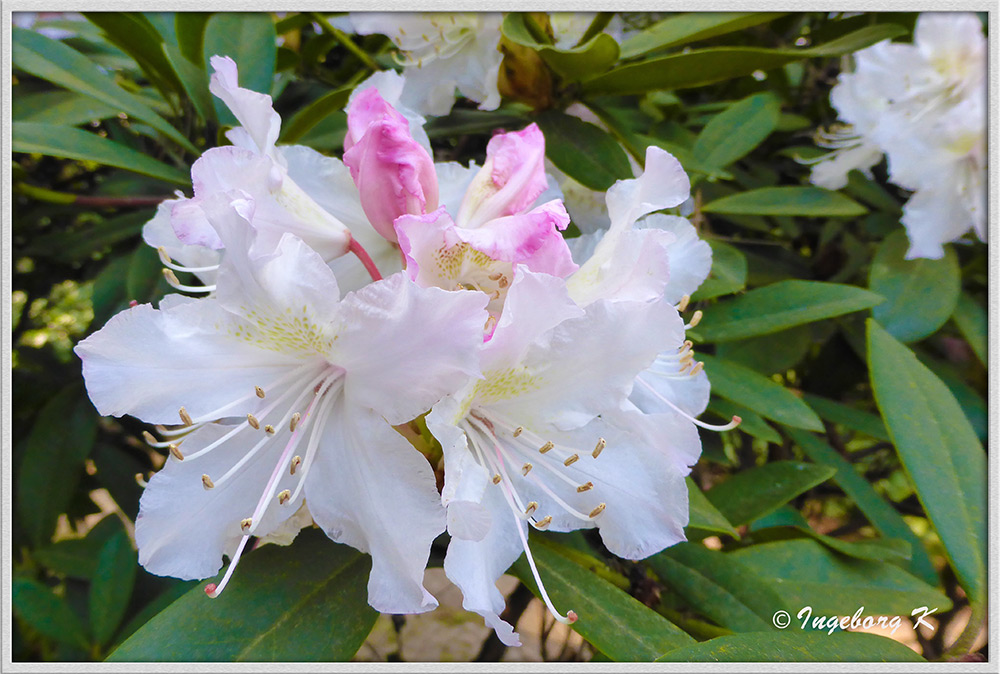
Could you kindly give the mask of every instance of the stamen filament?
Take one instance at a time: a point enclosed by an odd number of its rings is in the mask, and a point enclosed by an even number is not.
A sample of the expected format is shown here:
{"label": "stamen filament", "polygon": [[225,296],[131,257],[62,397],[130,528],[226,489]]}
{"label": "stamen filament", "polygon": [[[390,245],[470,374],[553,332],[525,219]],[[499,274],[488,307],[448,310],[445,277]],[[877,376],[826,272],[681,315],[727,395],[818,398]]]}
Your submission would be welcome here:
{"label": "stamen filament", "polygon": [[168,284],[174,288],[183,292],[200,293],[210,293],[216,291],[216,285],[196,286],[181,284],[171,268],[163,268],[163,275]]}
{"label": "stamen filament", "polygon": [[652,385],[645,381],[641,376],[636,378],[636,382],[642,385],[653,395],[662,402],[666,404],[682,416],[698,426],[706,429],[720,432],[735,429],[743,420],[738,416],[734,415],[730,423],[723,425],[716,425],[707,423],[695,418],[681,409],[668,399],[659,393]]}
{"label": "stamen filament", "polygon": [[156,248],[161,261],[165,266],[173,270],[191,273],[196,273],[214,271],[218,270],[219,264],[200,267],[190,267],[179,265],[173,262],[163,246]]}

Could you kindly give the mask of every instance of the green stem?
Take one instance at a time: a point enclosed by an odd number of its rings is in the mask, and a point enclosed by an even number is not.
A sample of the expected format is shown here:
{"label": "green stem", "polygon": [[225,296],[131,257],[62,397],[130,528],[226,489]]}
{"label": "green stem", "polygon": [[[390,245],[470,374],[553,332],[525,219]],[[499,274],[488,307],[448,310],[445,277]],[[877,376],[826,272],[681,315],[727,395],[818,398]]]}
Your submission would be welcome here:
{"label": "green stem", "polygon": [[526,28],[531,35],[539,44],[548,45],[554,44],[552,39],[545,30],[531,14],[532,13],[523,13],[523,20]]}
{"label": "green stem", "polygon": [[68,205],[73,204],[97,208],[140,207],[157,205],[166,199],[170,199],[172,195],[152,196],[118,197],[83,196],[46,189],[21,182],[14,185],[14,191],[36,200],[51,203]]}
{"label": "green stem", "polygon": [[309,13],[317,23],[322,27],[325,32],[333,37],[367,66],[371,71],[378,71],[380,69],[371,56],[361,49],[351,40],[349,36],[332,25],[322,14],[315,12]]}
{"label": "green stem", "polygon": [[575,48],[585,44],[602,32],[609,23],[615,12],[600,12],[595,15],[593,20],[579,40],[572,46]]}
{"label": "green stem", "polygon": [[983,602],[975,602],[971,604],[971,614],[968,622],[963,631],[951,647],[947,649],[939,660],[944,661],[958,658],[968,654],[971,650],[980,632],[987,615]]}

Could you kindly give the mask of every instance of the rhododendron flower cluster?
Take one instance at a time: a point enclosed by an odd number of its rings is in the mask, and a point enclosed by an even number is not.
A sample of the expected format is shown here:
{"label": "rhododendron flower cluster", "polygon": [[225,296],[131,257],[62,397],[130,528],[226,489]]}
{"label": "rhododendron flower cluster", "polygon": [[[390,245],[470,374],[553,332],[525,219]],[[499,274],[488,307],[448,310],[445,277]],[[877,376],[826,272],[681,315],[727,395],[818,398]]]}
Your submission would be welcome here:
{"label": "rhododendron flower cluster", "polygon": [[822,143],[834,151],[813,167],[812,183],[832,189],[845,187],[850,169],[868,170],[887,155],[889,180],[914,193],[904,206],[902,219],[911,242],[907,257],[941,258],[944,243],[958,239],[971,229],[984,241],[986,237],[986,95],[987,45],[980,20],[973,14],[951,13],[924,13],[917,21],[912,45],[886,41],[854,53],[854,71],[841,73],[829,97],[845,126],[824,135]]}
{"label": "rhododendron flower cluster", "polygon": [[[495,582],[523,552],[553,616],[571,623],[575,614],[551,605],[530,553],[528,529],[566,531],[595,526],[611,552],[628,559],[641,559],[683,540],[689,509],[684,478],[702,451],[697,426],[719,429],[694,419],[708,404],[708,382],[684,335],[701,314],[682,319],[690,295],[709,273],[711,251],[685,219],[656,212],[686,201],[691,185],[676,158],[650,147],[642,176],[616,183],[606,194],[607,221],[601,230],[569,242],[561,235],[570,218],[544,171],[544,137],[536,125],[494,135],[482,166],[435,163],[419,117],[398,102],[404,83],[396,74],[380,73],[359,87],[350,100],[343,163],[304,147],[275,145],[280,123],[268,97],[238,87],[236,63],[215,57],[211,90],[228,105],[242,125],[228,133],[233,145],[209,150],[192,167],[193,196],[167,201],[145,231],[146,240],[160,250],[170,282],[188,295],[168,295],[158,306],[133,305],[78,345],[89,395],[102,414],[129,415],[156,426],[146,440],[169,452],[167,463],[147,484],[136,525],[140,562],[152,573],[190,579],[211,578],[231,559],[222,580],[205,588],[211,597],[223,592],[252,538],[287,544],[304,525],[317,524],[330,538],[372,555],[368,602],[383,613],[419,613],[437,605],[422,580],[433,540],[447,530],[450,536],[444,571],[463,592],[465,608],[480,614],[506,644],[520,644],[514,629],[499,618],[505,604]],[[437,453],[395,429],[423,422],[441,448]],[[181,284],[176,273],[193,273],[203,285]]]}

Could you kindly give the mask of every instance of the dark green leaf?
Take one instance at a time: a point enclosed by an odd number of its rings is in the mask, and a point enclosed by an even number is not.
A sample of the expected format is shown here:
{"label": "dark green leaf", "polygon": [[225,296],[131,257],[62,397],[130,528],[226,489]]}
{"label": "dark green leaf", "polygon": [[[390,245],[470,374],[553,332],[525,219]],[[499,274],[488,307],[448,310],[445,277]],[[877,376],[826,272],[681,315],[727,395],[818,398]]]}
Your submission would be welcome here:
{"label": "dark green leaf", "polygon": [[512,114],[508,111],[497,111],[493,112],[462,109],[453,109],[448,116],[430,118],[426,125],[425,129],[430,139],[469,134],[491,133],[495,128],[522,128],[526,122],[525,118]]}
{"label": "dark green leaf", "polygon": [[835,474],[835,469],[814,464],[785,461],[778,461],[737,473],[707,492],[706,496],[730,522],[737,526],[748,523],[776,510],[796,496],[824,482]]}
{"label": "dark green leaf", "polygon": [[711,383],[713,392],[719,396],[745,406],[764,417],[791,426],[813,430],[822,430],[822,423],[816,415],[800,398],[784,387],[746,367],[700,353],[697,357],[704,362],[706,372]]}
{"label": "dark green leaf", "polygon": [[874,320],[868,319],[868,358],[875,398],[901,460],[915,487],[920,501],[936,529],[958,578],[973,602],[984,601],[986,589],[985,567],[987,534],[986,527],[986,488],[987,464],[984,450],[953,395],[939,379],[914,357],[912,352],[894,338]]}
{"label": "dark green leaf", "polygon": [[823,632],[802,632],[794,621],[788,631],[780,634],[768,633],[751,633],[728,635],[676,650],[660,658],[658,662],[925,662],[922,658],[906,646],[892,639],[872,634],[849,632],[837,632],[830,634]]}
{"label": "dark green leaf", "polygon": [[776,126],[780,110],[780,102],[772,93],[755,94],[736,102],[721,113],[713,117],[698,136],[692,151],[698,160],[712,166],[724,168],[748,154],[769,136]]}
{"label": "dark green leaf", "polygon": [[701,209],[707,213],[754,215],[778,215],[820,217],[849,217],[861,215],[867,212],[866,208],[840,193],[816,187],[783,186],[760,188],[721,198],[704,205]]}
{"label": "dark green leaf", "polygon": [[90,161],[147,175],[180,185],[190,184],[190,177],[184,172],[125,146],[81,129],[29,122],[15,122],[12,126],[12,148],[14,152],[34,153],[70,159]]}
{"label": "dark green leaf", "polygon": [[870,308],[884,301],[882,296],[855,286],[814,281],[788,280],[752,290],[741,296],[719,302],[709,309],[697,327],[698,336],[704,341],[717,342],[741,339],[777,332],[788,328]]}
{"label": "dark green leaf", "polygon": [[78,94],[71,91],[59,90],[25,94],[19,94],[16,89],[11,108],[13,121],[23,121],[43,123],[64,126],[76,126],[94,121],[115,117],[118,113],[115,109],[89,97]]}
{"label": "dark green leaf", "polygon": [[889,437],[884,424],[879,416],[855,408],[836,401],[806,393],[804,399],[822,418],[855,431],[858,431],[878,440],[888,441]]}
{"label": "dark green leaf", "polygon": [[281,141],[285,143],[294,143],[298,141],[310,130],[329,115],[343,110],[348,102],[353,86],[348,86],[330,92],[318,98],[297,112],[282,129]]}
{"label": "dark green leaf", "polygon": [[207,12],[175,12],[175,31],[180,52],[191,63],[204,70],[208,64],[204,59],[203,46],[206,24],[213,13]]}
{"label": "dark green leaf", "polygon": [[983,366],[987,366],[988,342],[988,318],[985,308],[966,293],[962,293],[959,298],[953,318],[962,335],[966,340]]}
{"label": "dark green leaf", "polygon": [[106,644],[111,640],[124,615],[130,599],[137,569],[137,559],[128,536],[124,531],[120,531],[107,540],[99,553],[97,565],[92,581],[89,599],[91,632],[98,644]]}
{"label": "dark green leaf", "polygon": [[208,88],[209,80],[207,73],[184,57],[179,48],[169,44],[163,44],[163,50],[167,60],[176,73],[184,92],[193,105],[195,111],[202,120],[213,120],[215,113],[210,92]]}
{"label": "dark green leaf", "polygon": [[740,250],[729,244],[710,238],[706,239],[712,250],[712,265],[710,275],[690,298],[694,301],[710,299],[718,296],[737,292],[745,288],[747,276],[747,263],[746,258]]}
{"label": "dark green leaf", "polygon": [[944,257],[939,260],[923,259],[906,260],[905,255],[909,244],[904,230],[897,230],[881,244],[872,262],[869,277],[869,287],[884,296],[888,301],[873,310],[873,316],[894,337],[903,342],[913,342],[933,334],[954,314],[961,290],[960,272],[956,255],[950,247],[946,248]]}
{"label": "dark green leaf", "polygon": [[605,33],[597,33],[585,43],[575,47],[564,49],[557,48],[551,45],[539,43],[532,35],[525,23],[526,15],[518,12],[510,12],[504,19],[502,30],[504,36],[515,43],[536,50],[551,69],[563,79],[574,81],[605,71],[617,62],[620,48],[614,38]]}
{"label": "dark green leaf", "polygon": [[739,535],[733,526],[717,508],[709,501],[701,490],[690,477],[685,478],[688,490],[689,502],[689,518],[688,527],[705,531],[727,534],[738,540]]}
{"label": "dark green leaf", "polygon": [[117,256],[112,258],[95,278],[92,294],[92,302],[94,318],[91,324],[95,330],[103,325],[112,315],[125,306],[128,300],[122,280],[127,274],[131,256]]}
{"label": "dark green leaf", "polygon": [[[692,638],[652,610],[611,584],[563,556],[552,543],[545,539],[532,537],[532,550],[538,571],[555,606],[563,611],[574,610],[579,618],[572,628],[615,662],[649,661],[675,648],[692,643]],[[523,554],[510,570],[538,596],[538,590]]]}
{"label": "dark green leaf", "polygon": [[[275,68],[277,49],[274,22],[269,14],[258,13],[223,12],[211,15],[205,26],[203,46],[204,63],[208,68],[212,56],[228,56],[235,61],[239,69],[239,86],[261,93],[270,94]],[[221,100],[213,98],[217,119],[223,124],[234,126],[238,125],[236,118]]]}
{"label": "dark green leaf", "polygon": [[536,121],[545,135],[547,156],[559,169],[584,186],[594,190],[606,190],[618,179],[632,178],[632,169],[624,150],[607,132],[592,124],[558,111],[547,111],[540,114]]}
{"label": "dark green leaf", "polygon": [[[809,325],[800,325],[775,333],[720,343],[716,348],[716,355],[751,368],[766,375],[784,372],[794,367],[805,357],[811,346],[815,343],[813,332]],[[780,344],[782,348],[775,348],[775,344]]]}
{"label": "dark green leaf", "polygon": [[172,91],[178,93],[182,91],[181,84],[162,48],[164,39],[145,15],[132,12],[84,12],[84,16],[92,23],[100,27],[110,41],[135,59],[149,80],[165,95]]}
{"label": "dark green leaf", "polygon": [[656,50],[678,46],[738,31],[776,19],[785,14],[773,12],[743,13],[730,12],[693,12],[670,17],[650,26],[624,42],[621,47],[621,59],[629,59]]}
{"label": "dark green leaf", "polygon": [[847,541],[814,532],[797,510],[789,506],[785,506],[770,515],[755,521],[751,527],[754,543],[759,543],[783,540],[793,540],[808,537],[845,556],[866,560],[891,562],[904,567],[911,557],[911,545],[902,539],[891,538],[883,539],[865,539],[853,541]]}
{"label": "dark green leaf", "polygon": [[48,588],[35,581],[24,578],[14,578],[12,584],[12,602],[14,614],[43,635],[59,642],[73,645],[86,650],[89,644],[84,628],[65,600],[57,596]]}
{"label": "dark green leaf", "polygon": [[714,398],[710,401],[707,411],[719,417],[724,423],[728,423],[734,416],[738,416],[742,419],[738,429],[753,437],[772,443],[777,444],[781,443],[781,438],[777,431],[771,426],[759,415],[743,406],[721,398]]}
{"label": "dark green leaf", "polygon": [[350,660],[367,636],[379,615],[367,605],[367,581],[370,570],[370,558],[347,546],[335,544],[316,529],[306,529],[290,547],[267,545],[246,555],[225,591],[215,600],[207,598],[202,582],[142,627],[113,652],[108,661],[123,662],[180,661],[204,662],[209,661],[266,662],[285,660],[302,662]]}
{"label": "dark green leaf", "polygon": [[98,565],[98,557],[106,541],[116,533],[123,530],[123,525],[116,515],[108,515],[99,521],[87,534],[85,538],[65,539],[34,551],[33,556],[46,567],[56,573],[72,578],[91,580]]}
{"label": "dark green leaf", "polygon": [[130,257],[128,270],[125,279],[125,289],[129,300],[135,300],[141,303],[145,303],[162,296],[166,285],[162,274],[163,266],[156,250],[140,242]]}
{"label": "dark green leaf", "polygon": [[119,215],[70,232],[58,231],[36,238],[25,251],[35,255],[47,257],[62,261],[82,261],[116,243],[139,235],[144,224],[151,219],[152,213],[147,210],[140,210]]}

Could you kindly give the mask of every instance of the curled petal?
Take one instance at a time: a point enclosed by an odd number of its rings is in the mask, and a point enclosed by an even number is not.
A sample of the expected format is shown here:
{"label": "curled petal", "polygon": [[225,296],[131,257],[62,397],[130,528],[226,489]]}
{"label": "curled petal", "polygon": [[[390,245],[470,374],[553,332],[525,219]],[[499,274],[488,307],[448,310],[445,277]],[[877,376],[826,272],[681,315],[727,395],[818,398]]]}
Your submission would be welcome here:
{"label": "curled petal", "polygon": [[238,86],[238,70],[235,62],[231,58],[223,56],[212,56],[210,62],[215,71],[210,80],[210,91],[224,102],[237,118],[260,154],[270,154],[277,140],[280,129],[281,118],[273,109],[271,96]]}

